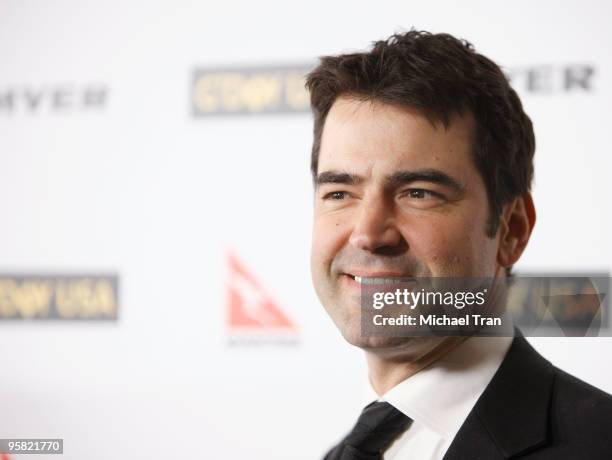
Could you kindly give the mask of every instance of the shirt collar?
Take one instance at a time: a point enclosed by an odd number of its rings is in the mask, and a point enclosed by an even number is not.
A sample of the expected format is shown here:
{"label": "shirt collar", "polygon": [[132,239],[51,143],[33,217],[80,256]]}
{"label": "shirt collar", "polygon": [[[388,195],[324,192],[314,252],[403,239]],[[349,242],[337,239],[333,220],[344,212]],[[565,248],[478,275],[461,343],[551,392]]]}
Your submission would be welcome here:
{"label": "shirt collar", "polygon": [[450,352],[426,368],[395,386],[379,399],[370,385],[369,392],[377,399],[388,402],[417,423],[424,425],[448,441],[452,440],[501,364],[512,342],[512,337],[470,337]]}

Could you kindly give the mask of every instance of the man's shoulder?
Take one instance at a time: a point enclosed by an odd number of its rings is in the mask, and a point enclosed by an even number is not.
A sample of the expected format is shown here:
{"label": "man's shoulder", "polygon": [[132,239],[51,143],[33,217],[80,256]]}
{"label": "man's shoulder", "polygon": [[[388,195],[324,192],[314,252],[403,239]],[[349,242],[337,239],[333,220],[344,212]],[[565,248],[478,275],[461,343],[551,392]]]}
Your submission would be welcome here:
{"label": "man's shoulder", "polygon": [[[549,393],[550,403],[549,409],[551,418],[556,419],[563,418],[574,424],[591,425],[596,424],[600,421],[612,422],[612,395],[594,386],[555,366],[542,356],[522,337],[516,337],[513,344],[517,348],[516,358],[529,366],[522,371],[527,370],[527,381],[531,380],[532,385],[537,384],[530,378],[538,376],[541,380],[550,382],[550,389]],[[543,390],[540,396],[545,396],[547,392]],[[524,386],[522,390],[528,390]]]}
{"label": "man's shoulder", "polygon": [[[609,433],[609,428],[612,421],[612,395],[586,382],[555,366],[543,357],[522,339],[525,343],[517,344],[522,352],[519,356],[529,362],[529,368],[533,373],[528,373],[527,382],[531,374],[543,383],[540,387],[540,410],[547,429],[540,448],[532,453],[533,458],[550,459],[580,458],[597,459],[612,458],[612,437]],[[531,381],[531,385],[539,385],[535,381]],[[537,410],[531,413],[536,417]],[[527,389],[523,385],[523,393]],[[549,390],[545,391],[547,385]]]}
{"label": "man's shoulder", "polygon": [[554,366],[554,380],[551,405],[551,416],[554,421],[561,422],[576,429],[594,430],[591,435],[596,434],[601,427],[601,434],[604,434],[604,427],[608,429],[612,421],[612,395]]}
{"label": "man's shoulder", "polygon": [[[500,367],[487,387],[449,449],[446,459],[466,459],[519,458],[540,460],[581,459],[612,459],[612,436],[608,434],[612,416],[612,396],[554,366],[534,349],[525,338],[515,337]],[[484,454],[474,457],[473,445]]]}

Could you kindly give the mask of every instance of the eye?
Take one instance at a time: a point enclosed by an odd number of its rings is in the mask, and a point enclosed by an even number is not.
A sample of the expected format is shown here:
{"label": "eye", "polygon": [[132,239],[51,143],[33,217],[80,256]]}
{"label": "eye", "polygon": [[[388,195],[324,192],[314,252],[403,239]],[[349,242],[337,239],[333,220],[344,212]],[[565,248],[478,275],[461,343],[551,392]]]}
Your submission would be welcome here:
{"label": "eye", "polygon": [[441,194],[427,189],[415,188],[408,189],[401,193],[399,197],[407,206],[420,209],[427,209],[434,208],[445,203],[446,201],[445,197]]}
{"label": "eye", "polygon": [[438,197],[439,196],[435,193],[425,189],[409,189],[406,194],[408,197],[416,199],[422,199],[434,197]]}
{"label": "eye", "polygon": [[335,201],[342,200],[346,198],[347,192],[341,191],[334,191],[328,193],[323,196],[323,200],[331,200]]}

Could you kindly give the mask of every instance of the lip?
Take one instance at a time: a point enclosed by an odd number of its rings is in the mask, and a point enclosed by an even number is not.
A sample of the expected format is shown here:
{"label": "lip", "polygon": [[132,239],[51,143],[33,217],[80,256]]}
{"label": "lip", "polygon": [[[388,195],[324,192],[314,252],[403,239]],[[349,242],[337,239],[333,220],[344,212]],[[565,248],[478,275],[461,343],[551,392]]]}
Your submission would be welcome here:
{"label": "lip", "polygon": [[372,287],[393,285],[399,283],[413,282],[415,278],[405,273],[394,271],[384,270],[375,271],[356,269],[352,269],[341,273],[341,276],[345,283],[353,289],[361,289],[368,286]]}
{"label": "lip", "polygon": [[[403,273],[384,271],[376,271],[378,272],[368,271],[356,270],[350,273],[344,272],[341,275],[341,284],[353,295],[361,296],[369,290],[376,289],[386,289],[398,283],[413,283],[415,279]],[[369,278],[369,281],[356,280],[355,276],[363,278]],[[359,275],[359,273],[365,273],[368,275]]]}
{"label": "lip", "polygon": [[369,271],[356,269],[354,270],[349,270],[342,273],[353,277],[358,276],[364,278],[411,278],[412,276],[404,273],[393,271]]}

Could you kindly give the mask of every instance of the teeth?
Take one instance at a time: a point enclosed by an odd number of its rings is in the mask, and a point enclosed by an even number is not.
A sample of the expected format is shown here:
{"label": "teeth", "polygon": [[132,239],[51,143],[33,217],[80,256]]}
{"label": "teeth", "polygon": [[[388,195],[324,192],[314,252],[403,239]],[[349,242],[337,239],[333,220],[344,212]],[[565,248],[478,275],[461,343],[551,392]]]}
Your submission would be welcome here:
{"label": "teeth", "polygon": [[370,285],[381,285],[386,284],[401,283],[403,280],[403,278],[381,278],[371,277],[365,278],[367,277],[354,276],[355,282],[356,280],[359,284]]}

